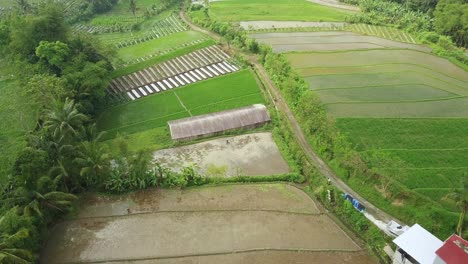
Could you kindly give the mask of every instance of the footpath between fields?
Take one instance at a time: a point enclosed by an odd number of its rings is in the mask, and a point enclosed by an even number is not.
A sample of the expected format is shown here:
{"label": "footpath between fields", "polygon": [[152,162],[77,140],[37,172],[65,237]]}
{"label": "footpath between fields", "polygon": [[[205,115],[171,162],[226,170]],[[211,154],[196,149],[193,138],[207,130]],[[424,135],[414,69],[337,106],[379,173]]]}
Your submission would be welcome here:
{"label": "footpath between fields", "polygon": [[238,53],[248,60],[253,66],[264,85],[273,97],[273,102],[272,102],[277,110],[282,112],[287,118],[293,130],[295,136],[298,142],[311,163],[319,170],[322,175],[330,180],[332,184],[342,191],[356,198],[366,208],[366,212],[364,215],[380,229],[386,231],[386,223],[391,220],[394,220],[403,225],[404,223],[380,209],[362,197],[339,178],[311,147],[292,112],[276,86],[271,80],[263,66],[259,63],[256,55],[248,54],[232,46],[227,44],[223,37],[215,33],[200,27],[192,23],[183,10],[180,10],[180,17],[192,30],[200,32],[210,36],[230,51]]}

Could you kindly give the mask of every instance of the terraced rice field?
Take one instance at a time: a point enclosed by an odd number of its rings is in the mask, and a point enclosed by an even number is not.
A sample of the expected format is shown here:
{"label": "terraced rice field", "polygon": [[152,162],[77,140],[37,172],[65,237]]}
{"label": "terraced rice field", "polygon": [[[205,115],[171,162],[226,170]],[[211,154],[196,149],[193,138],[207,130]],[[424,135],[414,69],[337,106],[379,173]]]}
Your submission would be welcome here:
{"label": "terraced rice field", "polygon": [[[337,125],[359,151],[366,155],[375,152],[383,152],[402,161],[398,168],[381,168],[381,170],[398,170],[396,179],[407,187],[434,200],[447,210],[457,210],[453,203],[443,198],[454,188],[460,188],[462,177],[467,177],[468,165],[468,96],[468,73],[447,60],[425,52],[427,48],[417,45],[380,39],[376,37],[360,36],[350,33],[330,32],[314,33],[293,33],[253,34],[259,41],[272,44],[276,52],[295,51],[286,54],[292,64],[326,105],[329,113],[337,118]],[[303,44],[288,46],[288,39],[298,40]],[[363,47],[360,39],[378,46]],[[360,184],[350,182],[359,188]]]}
{"label": "terraced rice field", "polygon": [[206,48],[195,51],[154,66],[131,74],[113,79],[108,90],[111,95],[117,97],[122,97],[128,100],[134,100],[156,93],[162,92],[207,79],[238,71],[238,67],[231,63],[227,62],[230,56],[216,46],[211,46]]}
{"label": "terraced rice field", "polygon": [[242,263],[278,263],[278,258],[289,264],[292,260],[320,259],[325,263],[375,263],[376,260],[366,255],[360,246],[353,241],[328,215],[321,211],[305,193],[295,187],[285,184],[254,184],[250,185],[228,185],[213,187],[194,188],[183,190],[150,190],[114,198],[94,195],[90,195],[82,201],[77,217],[59,224],[55,228],[41,257],[48,263],[103,262],[112,262],[121,263],[133,261],[144,263],[176,263],[200,261],[204,263],[226,263],[238,261]]}
{"label": "terraced rice field", "polygon": [[[105,110],[99,118],[98,125],[100,129],[107,132],[107,137],[111,139],[118,134],[124,135],[132,150],[145,149],[155,150],[172,145],[167,125],[167,121],[192,116],[236,108],[259,103],[264,103],[263,96],[257,85],[252,73],[248,70],[242,70],[235,73],[210,79],[187,85],[181,88],[172,89],[113,107]],[[111,147],[115,144],[115,140],[109,140]]]}
{"label": "terraced rice field", "polygon": [[259,20],[263,21],[267,20],[282,21],[344,21],[346,16],[353,12],[348,10],[338,9],[309,2],[305,0],[233,0],[229,1],[217,1],[211,3],[210,11],[212,16],[221,21],[250,21]]}
{"label": "terraced rice field", "polygon": [[184,49],[197,46],[206,43],[213,45],[215,42],[210,40],[208,37],[200,33],[192,31],[186,31],[182,32],[176,33],[169,38],[159,38],[142,43],[139,45],[134,45],[123,48],[117,50],[117,56],[123,61],[122,66],[126,66],[137,63],[149,60]]}
{"label": "terraced rice field", "polygon": [[[181,21],[177,14],[173,13],[168,14],[163,14],[156,18],[144,22],[141,30],[133,32],[128,32],[120,33],[120,28],[113,29],[113,26],[105,27],[107,26],[91,25],[75,25],[75,30],[81,30],[90,33],[101,33],[98,37],[107,43],[115,45],[118,48],[126,47],[131,45],[135,45],[155,39],[164,37],[178,32],[187,31],[189,27]],[[115,33],[108,33],[110,32],[117,32]]]}

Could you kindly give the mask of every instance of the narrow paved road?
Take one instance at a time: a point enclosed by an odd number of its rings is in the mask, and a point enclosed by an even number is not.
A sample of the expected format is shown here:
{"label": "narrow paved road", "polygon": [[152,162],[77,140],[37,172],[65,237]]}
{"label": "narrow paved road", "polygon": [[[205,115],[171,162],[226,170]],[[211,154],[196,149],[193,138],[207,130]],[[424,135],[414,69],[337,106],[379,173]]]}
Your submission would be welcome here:
{"label": "narrow paved road", "polygon": [[279,90],[276,86],[270,79],[266,71],[258,61],[257,56],[253,56],[231,46],[227,45],[223,37],[215,33],[200,27],[192,23],[184,11],[180,11],[180,16],[184,22],[188,24],[192,30],[204,33],[210,36],[216,40],[232,53],[240,53],[252,64],[265,86],[275,99],[273,102],[278,110],[284,113],[288,119],[293,129],[295,135],[298,141],[309,160],[324,176],[330,179],[335,186],[344,192],[349,194],[360,201],[361,204],[366,207],[366,211],[376,219],[386,223],[392,219],[397,221],[401,224],[404,224],[375,206],[366,200],[353,190],[337,176],[325,162],[320,158],[307,141],[305,136],[296,119],[292,112],[283,98]]}

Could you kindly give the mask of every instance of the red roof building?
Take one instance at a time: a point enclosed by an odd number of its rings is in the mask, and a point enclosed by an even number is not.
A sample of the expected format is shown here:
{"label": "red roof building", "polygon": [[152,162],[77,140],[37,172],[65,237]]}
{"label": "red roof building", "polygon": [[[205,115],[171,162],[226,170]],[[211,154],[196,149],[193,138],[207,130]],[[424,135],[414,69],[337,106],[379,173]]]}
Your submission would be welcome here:
{"label": "red roof building", "polygon": [[468,264],[468,242],[457,235],[453,234],[450,238],[445,241],[442,247],[440,247],[436,252],[437,257],[438,255],[439,261],[442,260],[442,262],[436,262],[434,263],[457,264]]}

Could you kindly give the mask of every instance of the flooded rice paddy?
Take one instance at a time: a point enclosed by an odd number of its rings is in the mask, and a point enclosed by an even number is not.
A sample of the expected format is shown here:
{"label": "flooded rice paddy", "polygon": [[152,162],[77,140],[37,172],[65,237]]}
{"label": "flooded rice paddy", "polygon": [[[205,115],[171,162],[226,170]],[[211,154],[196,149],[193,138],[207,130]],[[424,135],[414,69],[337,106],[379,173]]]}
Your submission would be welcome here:
{"label": "flooded rice paddy", "polygon": [[55,226],[42,255],[41,263],[223,263],[311,263],[306,260],[321,260],[320,263],[371,263],[375,261],[365,254],[360,246],[356,243],[326,214],[317,207],[314,201],[298,188],[287,184],[251,184],[249,185],[229,185],[192,188],[184,190],[162,190],[156,189],[115,197],[88,195],[82,198],[80,209],[74,217]]}
{"label": "flooded rice paddy", "polygon": [[176,171],[180,171],[184,167],[192,164],[196,166],[198,171],[203,174],[209,176],[226,177],[242,175],[252,176],[259,175],[269,175],[280,174],[289,172],[289,168],[286,162],[279,152],[278,148],[273,140],[271,133],[254,133],[244,135],[215,139],[196,144],[157,151],[153,153],[154,161]]}

